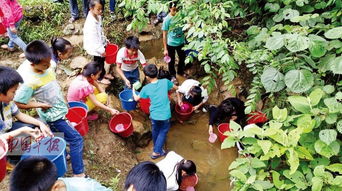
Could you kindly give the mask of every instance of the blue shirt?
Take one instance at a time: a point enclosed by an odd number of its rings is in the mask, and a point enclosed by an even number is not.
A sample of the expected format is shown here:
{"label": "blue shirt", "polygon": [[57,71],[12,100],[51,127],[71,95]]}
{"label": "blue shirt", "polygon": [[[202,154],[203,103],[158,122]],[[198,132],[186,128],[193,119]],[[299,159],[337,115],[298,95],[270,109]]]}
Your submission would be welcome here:
{"label": "blue shirt", "polygon": [[160,79],[153,83],[150,83],[142,88],[140,95],[141,98],[150,98],[151,102],[150,109],[150,115],[151,119],[156,120],[166,120],[170,118],[171,118],[170,99],[169,101],[168,95],[168,91],[173,88],[173,83],[170,81],[166,79]]}
{"label": "blue shirt", "polygon": [[162,27],[162,30],[168,32],[167,37],[167,43],[169,46],[173,46],[176,47],[184,44],[185,40],[185,37],[181,27],[177,26],[179,20],[175,19],[178,17],[174,16],[171,16],[169,13],[165,19],[164,19]]}
{"label": "blue shirt", "polygon": [[93,179],[87,178],[76,177],[73,177],[69,178],[58,178],[58,180],[60,180],[64,182],[66,186],[66,190],[69,191],[86,191],[84,190],[91,191],[112,191],[112,190],[101,185],[100,183]]}

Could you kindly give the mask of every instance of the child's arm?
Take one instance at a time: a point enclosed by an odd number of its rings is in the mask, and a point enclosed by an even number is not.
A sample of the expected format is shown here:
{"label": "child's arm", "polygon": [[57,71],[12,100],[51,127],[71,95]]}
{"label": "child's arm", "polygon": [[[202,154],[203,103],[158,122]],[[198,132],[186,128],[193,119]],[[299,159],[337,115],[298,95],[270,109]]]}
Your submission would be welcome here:
{"label": "child's arm", "polygon": [[136,95],[135,89],[133,87],[132,89],[133,93],[133,97],[135,101],[138,101],[140,99],[140,95]]}
{"label": "child's arm", "polygon": [[182,101],[181,97],[183,96],[180,92],[176,91],[177,97],[177,102],[180,107],[182,105]]}
{"label": "child's arm", "polygon": [[97,90],[102,93],[106,91],[100,86],[98,82],[94,80],[95,81],[91,84],[94,85]]}
{"label": "child's arm", "polygon": [[163,31],[163,40],[164,54],[163,52],[164,56],[167,56],[168,55],[167,44],[167,34],[168,32],[164,30]]}
{"label": "child's arm", "polygon": [[115,115],[119,113],[119,111],[115,109],[109,107],[103,104],[97,100],[95,95],[93,94],[89,94],[88,96],[92,102],[93,102],[95,106],[100,107],[100,108],[108,111],[112,114],[110,115]]}
{"label": "child's arm", "polygon": [[121,64],[117,64],[116,69],[117,72],[120,76],[125,82],[126,85],[130,88],[131,88],[131,86],[130,82],[125,76],[121,68]]}
{"label": "child's arm", "polygon": [[21,134],[26,134],[33,137],[35,139],[39,138],[41,135],[41,133],[39,129],[38,128],[34,129],[30,127],[26,127],[26,126],[3,134],[0,134],[0,137],[5,139],[8,140]]}
{"label": "child's arm", "polygon": [[42,122],[30,116],[20,112],[17,112],[19,113],[15,115],[16,118],[21,121],[28,124],[32,124],[39,127],[44,136],[46,137],[48,136],[53,137],[53,134],[48,126],[47,126]]}
{"label": "child's arm", "polygon": [[30,101],[31,102],[29,102],[26,104],[18,102],[15,102],[17,106],[21,109],[28,109],[37,108],[48,109],[52,107],[51,105],[44,103],[42,103]]}

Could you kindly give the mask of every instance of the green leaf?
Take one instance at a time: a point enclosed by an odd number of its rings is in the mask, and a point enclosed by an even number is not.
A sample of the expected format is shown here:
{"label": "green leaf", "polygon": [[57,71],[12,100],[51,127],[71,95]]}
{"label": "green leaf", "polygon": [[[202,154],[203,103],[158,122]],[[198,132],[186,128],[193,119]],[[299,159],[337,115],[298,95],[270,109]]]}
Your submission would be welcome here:
{"label": "green leaf", "polygon": [[303,117],[298,118],[297,123],[298,128],[301,128],[303,131],[303,133],[310,133],[313,129],[315,127],[316,121],[314,120],[312,120],[311,115],[306,115],[302,116]]}
{"label": "green leaf", "polygon": [[267,39],[265,47],[270,50],[276,50],[282,48],[284,45],[284,37],[281,35],[277,36],[274,36]]}
{"label": "green leaf", "polygon": [[310,190],[315,191],[321,191],[323,186],[323,180],[321,178],[317,177],[313,177],[311,181],[312,183],[312,189]]}
{"label": "green leaf", "polygon": [[322,141],[321,140],[317,140],[314,145],[316,152],[325,157],[329,158],[335,155],[338,155],[340,148],[340,147],[339,143],[335,141],[328,145]]}
{"label": "green leaf", "polygon": [[258,144],[262,149],[265,155],[266,154],[269,152],[269,151],[272,145],[272,142],[267,140],[258,140],[257,142]]}
{"label": "green leaf", "polygon": [[310,46],[309,49],[309,50],[311,54],[311,56],[318,58],[324,56],[326,54],[327,50],[327,44],[326,42],[318,41],[313,41]]}
{"label": "green leaf", "polygon": [[316,89],[310,93],[309,97],[310,99],[310,104],[313,106],[317,105],[321,99],[323,97],[324,93],[321,89],[318,88]]}
{"label": "green leaf", "polygon": [[256,180],[255,183],[255,185],[261,185],[262,190],[267,190],[273,187],[273,184],[268,181]]}
{"label": "green leaf", "polygon": [[330,98],[328,98],[324,99],[324,101],[325,105],[329,108],[329,112],[331,113],[335,113],[342,112],[342,104],[337,101],[336,98],[332,97]]}
{"label": "green leaf", "polygon": [[273,21],[276,22],[281,22],[284,18],[283,13],[281,12],[273,16]]}
{"label": "green leaf", "polygon": [[340,163],[334,163],[336,164],[332,164],[326,167],[327,169],[333,172],[338,172],[336,173],[342,174],[342,164]]}
{"label": "green leaf", "polygon": [[231,136],[227,137],[229,138],[225,138],[221,145],[221,149],[225,149],[234,147],[236,142],[235,138]]}
{"label": "green leaf", "polygon": [[283,175],[290,180],[295,183],[296,187],[303,190],[307,188],[308,186],[308,184],[303,174],[299,171],[297,171],[291,174],[289,170],[284,170]]}
{"label": "green leaf", "polygon": [[287,72],[285,76],[285,83],[288,88],[292,91],[296,93],[302,93],[308,90],[313,86],[314,82],[314,78],[311,72],[307,70],[292,70],[288,72]]}
{"label": "green leaf", "polygon": [[290,103],[294,108],[294,109],[303,113],[310,113],[310,105],[307,99],[307,98],[300,96],[292,96],[288,97],[288,99]]}
{"label": "green leaf", "polygon": [[304,50],[308,48],[310,44],[310,41],[308,37],[306,37],[296,34],[288,34],[286,40],[287,38],[287,40],[285,45],[288,50],[292,52],[296,52]]}
{"label": "green leaf", "polygon": [[231,130],[232,128],[232,131],[237,131],[241,129],[241,126],[239,124],[232,120],[230,120],[229,126]]}
{"label": "green leaf", "polygon": [[336,128],[341,135],[342,133],[342,120],[339,120],[336,125]]}
{"label": "green leaf", "polygon": [[251,163],[251,166],[254,168],[262,168],[266,167],[265,162],[264,162],[257,158],[252,158],[250,159]]}
{"label": "green leaf", "polygon": [[298,154],[299,158],[310,160],[313,160],[313,158],[311,154],[305,147],[301,146],[297,146],[295,149]]}
{"label": "green leaf", "polygon": [[246,30],[248,31],[246,31],[248,35],[254,35],[259,33],[260,31],[260,27],[259,27],[255,25],[251,26]]}
{"label": "green leaf", "polygon": [[298,142],[303,131],[301,128],[298,128],[291,130],[288,135],[289,138],[288,143],[289,141],[289,145],[296,146],[297,146]]}
{"label": "green leaf", "polygon": [[337,137],[337,133],[336,130],[330,129],[324,129],[326,130],[321,130],[319,133],[319,138],[328,145],[329,145],[334,141],[335,141]]}
{"label": "green leaf", "polygon": [[276,187],[276,188],[281,189],[284,184],[284,183],[283,179],[281,182],[279,178],[280,176],[281,175],[277,172],[273,170],[271,170],[273,182]]}
{"label": "green leaf", "polygon": [[291,9],[287,9],[283,11],[284,19],[287,20],[288,20],[294,17],[299,16],[299,12],[296,10]]}
{"label": "green leaf", "polygon": [[238,170],[231,170],[229,174],[234,177],[235,177],[243,182],[246,182],[247,178],[245,174]]}
{"label": "green leaf", "polygon": [[210,65],[209,64],[205,64],[204,69],[206,73],[210,73],[211,69]]}
{"label": "green leaf", "polygon": [[281,122],[285,121],[288,115],[288,113],[286,108],[282,109],[279,109],[276,105],[272,110],[272,114],[274,119],[279,122]]}
{"label": "green leaf", "polygon": [[324,36],[329,39],[335,39],[342,38],[342,27],[336,27],[334,28],[329,30],[324,33]]}
{"label": "green leaf", "polygon": [[335,90],[334,86],[330,85],[325,85],[323,88],[324,91],[328,94],[330,94],[334,92]]}
{"label": "green leaf", "polygon": [[328,66],[329,70],[333,72],[335,74],[342,74],[342,56],[338,56],[340,57],[336,57]]}
{"label": "green leaf", "polygon": [[297,152],[292,149],[294,148],[290,148],[289,150],[288,148],[289,154],[288,161],[290,165],[290,174],[291,174],[295,173],[299,165],[299,161],[298,154]]}
{"label": "green leaf", "polygon": [[271,12],[277,12],[280,8],[279,4],[277,3],[266,3],[265,8],[265,9],[270,11]]}
{"label": "green leaf", "polygon": [[263,85],[267,92],[277,92],[281,90],[285,87],[284,79],[284,75],[274,68],[270,67],[266,67],[268,68],[265,68],[262,75],[261,76],[261,81]]}
{"label": "green leaf", "polygon": [[330,113],[326,116],[325,120],[327,124],[335,124],[337,120],[337,114],[335,113]]}
{"label": "green leaf", "polygon": [[251,176],[247,179],[246,184],[253,184],[256,179],[256,175],[253,175]]}

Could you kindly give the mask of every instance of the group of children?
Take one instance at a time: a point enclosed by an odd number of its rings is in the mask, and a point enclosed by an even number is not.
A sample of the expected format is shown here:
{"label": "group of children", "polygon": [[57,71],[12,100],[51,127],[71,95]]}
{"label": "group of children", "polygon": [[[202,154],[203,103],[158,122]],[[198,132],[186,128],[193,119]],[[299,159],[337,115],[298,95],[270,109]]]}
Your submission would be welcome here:
{"label": "group of children", "polygon": [[[86,177],[83,162],[83,138],[68,121],[65,116],[68,111],[68,107],[56,78],[56,67],[59,62],[71,56],[73,48],[70,42],[62,38],[53,38],[51,42],[51,48],[45,42],[38,40],[33,41],[24,47],[26,60],[16,71],[7,67],[0,67],[0,109],[1,113],[0,128],[0,136],[7,139],[23,133],[37,138],[42,134],[46,136],[53,136],[52,132],[63,132],[65,140],[70,144],[70,156],[74,179],[60,178],[56,181],[56,169],[48,160],[41,158],[26,159],[18,164],[11,178],[11,190],[20,190],[28,185],[25,180],[37,180],[39,176],[41,181],[32,185],[36,187],[48,188],[43,190],[73,190],[73,185],[86,186],[102,187],[91,179],[79,179]],[[178,20],[174,19],[177,12],[176,3],[170,2],[170,13],[166,16],[162,27],[163,33],[164,55],[172,57],[168,66],[171,76],[171,80],[158,78],[158,69],[156,65],[146,63],[145,57],[139,49],[139,38],[132,36],[125,39],[125,46],[118,51],[116,63],[116,71],[125,83],[125,88],[133,90],[133,97],[136,102],[141,98],[147,98],[151,99],[150,116],[152,129],[153,151],[150,158],[156,159],[166,155],[168,156],[156,165],[148,162],[142,163],[132,169],[126,179],[125,189],[140,191],[140,187],[147,183],[140,183],[146,178],[150,178],[153,174],[157,176],[152,180],[161,185],[160,190],[185,190],[189,186],[185,183],[197,178],[195,164],[189,160],[185,160],[174,152],[167,153],[163,147],[170,127],[171,109],[168,94],[169,90],[176,90],[177,96],[177,103],[180,107],[184,102],[192,104],[195,111],[201,109],[210,111],[209,134],[213,131],[212,125],[218,122],[234,120],[244,126],[246,118],[242,101],[235,98],[229,98],[221,103],[218,107],[214,106],[205,107],[208,97],[207,90],[203,88],[198,81],[190,79],[184,81],[182,85],[176,87],[176,71],[174,67],[176,51],[179,57],[178,70],[178,75],[184,75],[184,64],[185,54],[182,48],[185,42],[184,35],[181,28],[177,27]],[[84,48],[89,55],[93,56],[93,61],[87,64],[82,71],[70,84],[67,95],[67,101],[80,101],[86,103],[90,112],[96,107],[106,110],[113,115],[120,113],[115,109],[107,106],[108,96],[99,83],[110,84],[109,79],[113,79],[109,72],[109,65],[105,63],[106,54],[105,49],[108,42],[103,32],[101,15],[103,11],[101,0],[91,0],[89,4],[89,11],[84,26]],[[141,64],[148,83],[141,90],[138,95],[132,85],[139,80],[139,63]],[[42,122],[38,120],[20,112],[19,109],[36,109]],[[144,177],[141,169],[150,170],[149,177],[136,178],[135,172]],[[0,0],[14,6],[17,0]],[[9,26],[9,33],[14,31],[12,21]],[[22,16],[14,20],[14,25],[21,20]],[[20,42],[10,36],[11,42]],[[18,121],[13,123],[12,116],[16,117]],[[170,163],[173,168],[170,172]],[[32,176],[33,172],[38,174]],[[92,119],[97,118],[96,114]],[[35,129],[31,126],[40,128]]]}

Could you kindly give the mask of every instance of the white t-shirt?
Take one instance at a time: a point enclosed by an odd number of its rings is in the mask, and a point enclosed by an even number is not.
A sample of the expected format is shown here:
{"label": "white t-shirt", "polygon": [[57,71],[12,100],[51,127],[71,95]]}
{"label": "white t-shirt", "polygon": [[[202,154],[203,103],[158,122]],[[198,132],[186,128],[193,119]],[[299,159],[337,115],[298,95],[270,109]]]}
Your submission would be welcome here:
{"label": "white t-shirt", "polygon": [[165,158],[156,164],[163,173],[167,181],[167,191],[174,191],[179,189],[179,186],[176,179],[177,170],[175,169],[175,165],[183,159],[184,158],[173,151],[170,151]]}
{"label": "white t-shirt", "polygon": [[99,15],[99,20],[98,20],[93,16],[91,12],[89,12],[86,19],[83,30],[83,44],[84,48],[89,55],[96,56],[102,56],[102,55],[105,51],[106,39],[103,32],[102,25],[101,17]]}
{"label": "white t-shirt", "polygon": [[[184,94],[184,95],[187,100],[190,96],[190,91],[193,86],[199,86],[200,84],[200,82],[192,79],[188,79],[184,81],[181,85],[180,87],[179,85],[177,92]],[[202,102],[206,102],[208,99],[208,94],[206,89],[205,89],[201,86],[202,91],[201,95],[203,98]]]}
{"label": "white t-shirt", "polygon": [[131,71],[135,70],[138,66],[138,63],[142,64],[144,66],[146,65],[146,61],[144,56],[140,50],[138,50],[137,54],[130,56],[128,54],[127,48],[123,47],[118,51],[117,56],[116,64],[124,71]]}

